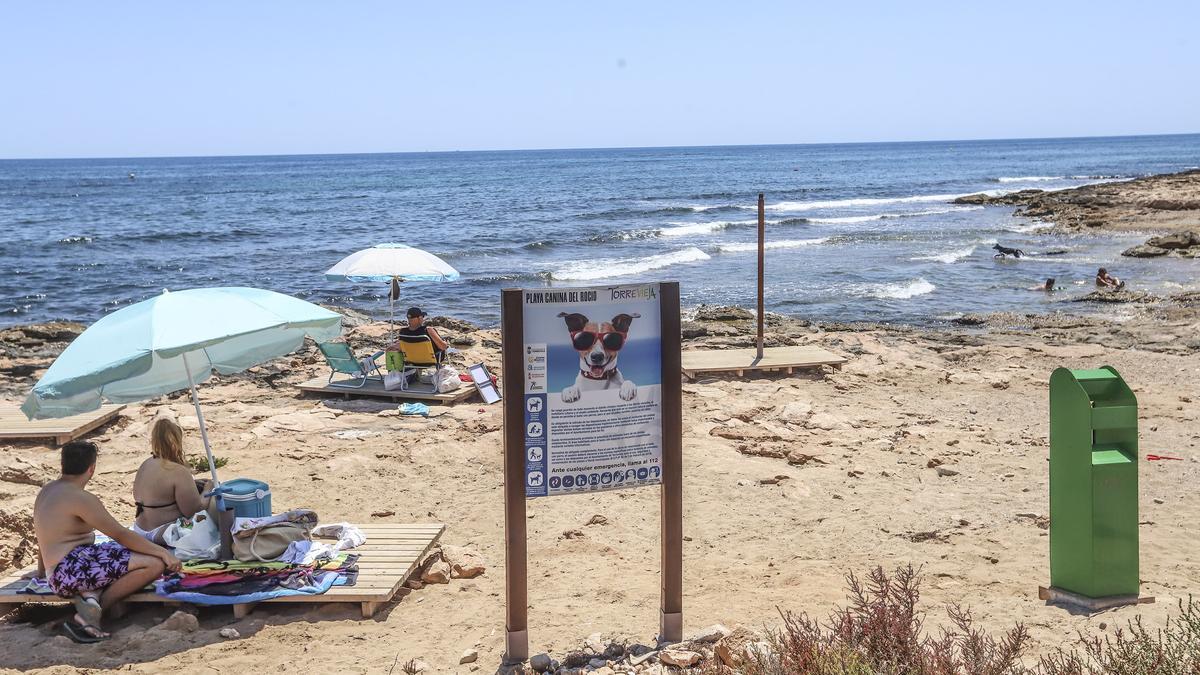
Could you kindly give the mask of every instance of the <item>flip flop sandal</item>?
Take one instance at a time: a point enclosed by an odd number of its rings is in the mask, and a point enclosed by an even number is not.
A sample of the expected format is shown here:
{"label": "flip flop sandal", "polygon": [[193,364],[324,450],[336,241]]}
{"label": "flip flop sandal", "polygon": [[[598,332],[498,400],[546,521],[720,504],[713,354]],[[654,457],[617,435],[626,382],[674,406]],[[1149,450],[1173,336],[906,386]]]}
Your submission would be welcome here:
{"label": "flip flop sandal", "polygon": [[101,632],[93,626],[86,626],[77,622],[72,618],[62,624],[60,629],[62,633],[74,642],[78,644],[94,644],[108,639],[108,636],[102,637],[92,635],[86,631],[90,628],[98,632]]}
{"label": "flip flop sandal", "polygon": [[98,600],[94,597],[76,596],[72,600],[73,605],[80,618],[89,626],[99,626],[102,616],[102,609]]}

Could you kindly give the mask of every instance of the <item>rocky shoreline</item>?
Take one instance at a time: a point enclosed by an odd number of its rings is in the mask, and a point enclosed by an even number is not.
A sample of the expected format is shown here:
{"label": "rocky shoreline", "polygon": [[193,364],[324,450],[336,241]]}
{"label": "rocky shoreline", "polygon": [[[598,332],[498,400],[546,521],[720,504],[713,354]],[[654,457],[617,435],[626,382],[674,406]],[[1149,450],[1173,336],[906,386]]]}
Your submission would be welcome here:
{"label": "rocky shoreline", "polygon": [[1070,232],[1101,230],[1148,231],[1174,231],[1200,229],[1200,170],[1190,170],[1178,173],[1154,175],[1131,180],[1103,183],[1062,190],[1047,191],[1032,189],[996,196],[983,193],[956,198],[952,203],[967,205],[998,205],[1019,207],[1013,214],[1051,223],[1055,231]]}

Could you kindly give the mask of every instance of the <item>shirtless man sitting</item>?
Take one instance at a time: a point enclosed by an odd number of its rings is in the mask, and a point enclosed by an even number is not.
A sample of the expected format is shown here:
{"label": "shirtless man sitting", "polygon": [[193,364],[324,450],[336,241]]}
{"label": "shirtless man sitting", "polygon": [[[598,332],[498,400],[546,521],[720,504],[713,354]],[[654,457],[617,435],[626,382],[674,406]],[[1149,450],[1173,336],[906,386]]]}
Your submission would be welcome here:
{"label": "shirtless man sitting", "polygon": [[[61,453],[62,476],[42,487],[35,501],[33,519],[39,550],[39,573],[45,576],[50,587],[60,597],[71,599],[77,613],[63,625],[63,632],[75,642],[94,643],[110,637],[99,628],[102,612],[124,598],[140,590],[167,570],[179,570],[181,562],[166,549],[148,541],[120,524],[109,514],[98,498],[84,489],[96,471],[97,446],[89,441],[74,441],[63,446]],[[95,530],[109,536],[114,541],[95,544]]]}

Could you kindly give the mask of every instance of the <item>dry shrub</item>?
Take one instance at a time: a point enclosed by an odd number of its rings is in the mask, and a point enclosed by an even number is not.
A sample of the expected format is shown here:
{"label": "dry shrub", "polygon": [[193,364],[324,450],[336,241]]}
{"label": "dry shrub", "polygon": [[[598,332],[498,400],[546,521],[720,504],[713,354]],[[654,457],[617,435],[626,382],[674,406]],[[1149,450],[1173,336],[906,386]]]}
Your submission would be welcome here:
{"label": "dry shrub", "polygon": [[1140,615],[1130,622],[1127,630],[1117,629],[1113,637],[1089,637],[1080,635],[1078,650],[1062,651],[1042,659],[1036,672],[1050,675],[1200,675],[1200,606],[1189,596],[1186,603],[1182,600],[1178,601],[1179,616],[1168,618],[1164,628],[1151,632],[1144,627]]}
{"label": "dry shrub", "polygon": [[921,576],[912,566],[902,566],[890,575],[877,566],[862,580],[852,574],[846,576],[850,602],[845,607],[835,610],[823,624],[805,614],[781,611],[782,627],[768,634],[770,649],[751,650],[736,670],[711,662],[702,669],[709,673],[741,673],[755,675],[1200,675],[1200,604],[1180,602],[1180,616],[1168,622],[1163,629],[1152,633],[1143,627],[1140,617],[1131,622],[1127,631],[1117,630],[1113,638],[1089,638],[1081,635],[1077,647],[1040,659],[1035,668],[1027,668],[1020,659],[1030,637],[1020,623],[997,637],[976,627],[969,611],[953,605],[947,609],[951,625],[935,636],[924,634],[924,613],[917,609]]}

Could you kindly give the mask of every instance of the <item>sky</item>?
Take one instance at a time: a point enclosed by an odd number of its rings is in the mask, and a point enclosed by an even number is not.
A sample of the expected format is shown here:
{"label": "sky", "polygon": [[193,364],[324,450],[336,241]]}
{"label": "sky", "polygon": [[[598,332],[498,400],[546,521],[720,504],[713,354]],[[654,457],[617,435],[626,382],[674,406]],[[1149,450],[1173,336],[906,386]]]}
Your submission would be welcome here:
{"label": "sky", "polygon": [[321,2],[269,0],[200,2],[4,2],[0,15],[0,158],[182,156],[942,140],[1182,133],[1200,132],[1200,3],[1190,0],[1149,3],[1063,0],[1031,2],[705,2]]}

